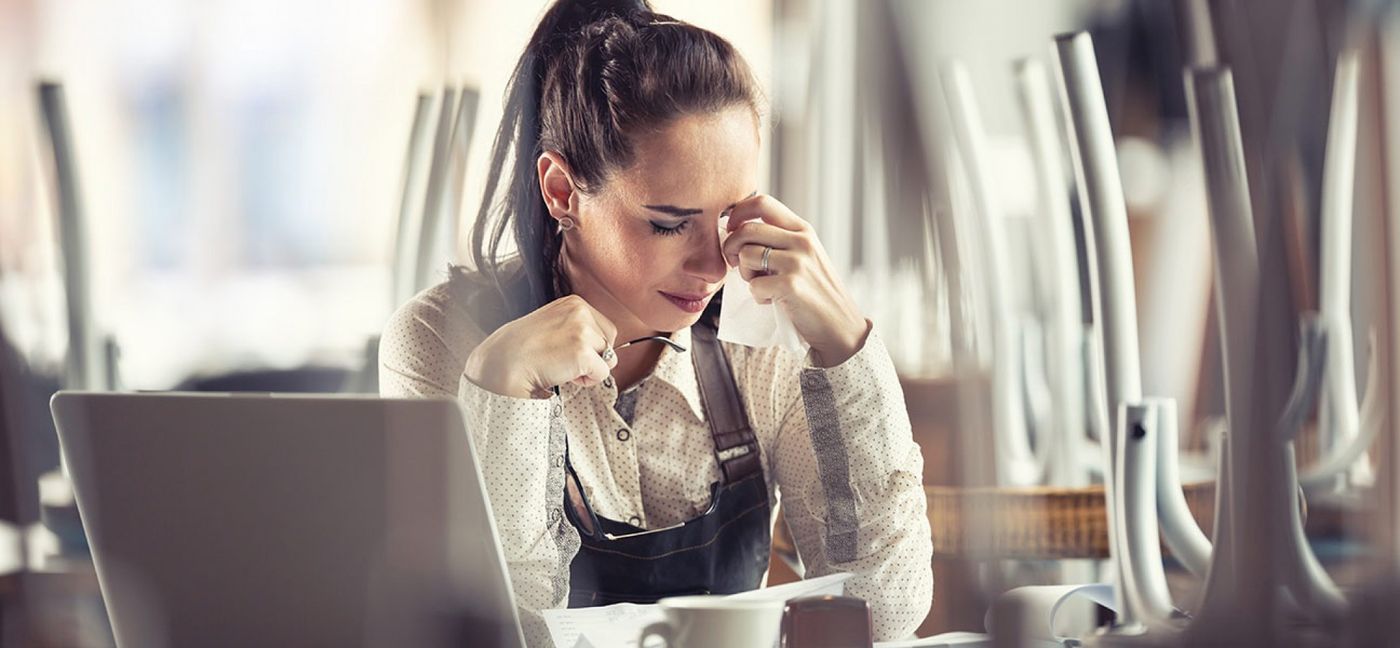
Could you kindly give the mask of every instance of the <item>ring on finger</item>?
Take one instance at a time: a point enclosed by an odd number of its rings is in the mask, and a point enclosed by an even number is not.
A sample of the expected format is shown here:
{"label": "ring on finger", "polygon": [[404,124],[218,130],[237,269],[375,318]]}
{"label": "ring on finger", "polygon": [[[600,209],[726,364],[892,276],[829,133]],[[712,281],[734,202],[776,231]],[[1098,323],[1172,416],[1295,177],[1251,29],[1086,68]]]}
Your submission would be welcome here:
{"label": "ring on finger", "polygon": [[606,348],[601,354],[601,358],[606,362],[611,362],[615,357],[615,351],[611,348]]}
{"label": "ring on finger", "polygon": [[764,248],[760,264],[760,269],[763,274],[769,274],[769,259],[770,255],[773,250],[772,246],[764,246]]}

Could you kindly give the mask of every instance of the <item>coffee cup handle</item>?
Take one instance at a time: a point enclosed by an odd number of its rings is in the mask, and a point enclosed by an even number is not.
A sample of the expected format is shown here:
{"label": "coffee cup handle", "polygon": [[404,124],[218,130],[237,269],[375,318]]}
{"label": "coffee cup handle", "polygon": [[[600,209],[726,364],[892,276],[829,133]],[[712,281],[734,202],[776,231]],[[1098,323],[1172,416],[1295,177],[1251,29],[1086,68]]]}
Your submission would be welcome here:
{"label": "coffee cup handle", "polygon": [[649,625],[644,628],[638,641],[638,648],[645,648],[647,640],[652,637],[660,637],[665,641],[665,645],[669,647],[674,645],[674,641],[672,633],[672,629],[666,622],[657,622]]}

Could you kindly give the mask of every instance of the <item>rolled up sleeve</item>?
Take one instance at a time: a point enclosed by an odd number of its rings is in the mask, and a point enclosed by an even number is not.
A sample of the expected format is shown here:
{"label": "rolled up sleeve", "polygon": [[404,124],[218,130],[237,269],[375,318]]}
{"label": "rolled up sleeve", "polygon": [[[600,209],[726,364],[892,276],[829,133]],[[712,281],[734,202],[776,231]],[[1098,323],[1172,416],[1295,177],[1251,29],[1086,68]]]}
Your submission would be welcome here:
{"label": "rolled up sleeve", "polygon": [[919,626],[930,608],[933,592],[930,537],[922,479],[922,454],[913,438],[901,389],[889,353],[873,331],[859,352],[840,365],[830,368],[800,367],[786,407],[777,434],[773,463],[786,519],[810,577],[845,571],[855,574],[845,587],[848,594],[868,601],[878,640],[906,638]]}

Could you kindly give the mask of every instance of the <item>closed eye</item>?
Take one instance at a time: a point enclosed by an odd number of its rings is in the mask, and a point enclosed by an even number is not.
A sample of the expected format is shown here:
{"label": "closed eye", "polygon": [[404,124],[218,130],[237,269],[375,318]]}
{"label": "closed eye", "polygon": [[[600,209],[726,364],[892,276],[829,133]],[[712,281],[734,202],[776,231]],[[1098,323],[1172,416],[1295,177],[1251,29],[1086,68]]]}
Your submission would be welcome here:
{"label": "closed eye", "polygon": [[[701,215],[704,210],[696,208],[688,208],[662,204],[646,204],[642,206],[651,211],[678,218],[689,219],[687,218]],[[681,234],[688,225],[689,220],[684,220],[675,225],[662,224],[655,221],[650,222],[655,234],[666,236]],[[739,203],[737,202],[722,210],[722,215],[725,215]],[[751,198],[757,194],[757,189],[748,195],[744,200]]]}
{"label": "closed eye", "polygon": [[677,235],[683,232],[689,226],[689,221],[683,221],[673,226],[667,226],[654,221],[650,221],[654,233],[659,235],[666,236]]}

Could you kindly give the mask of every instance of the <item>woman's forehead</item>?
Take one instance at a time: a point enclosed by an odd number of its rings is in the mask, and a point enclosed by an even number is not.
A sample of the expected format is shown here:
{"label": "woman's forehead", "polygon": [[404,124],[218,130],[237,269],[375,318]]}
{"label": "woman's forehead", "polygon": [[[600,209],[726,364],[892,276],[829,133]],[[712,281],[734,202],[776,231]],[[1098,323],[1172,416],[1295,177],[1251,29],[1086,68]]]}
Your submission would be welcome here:
{"label": "woman's forehead", "polygon": [[[700,201],[718,200],[736,191],[748,193],[756,179],[759,146],[756,117],[748,107],[738,107],[716,113],[683,116],[660,129],[634,137],[634,163],[614,177],[620,191],[644,200],[663,196],[674,202],[687,198]],[[710,207],[700,203],[684,207]]]}

